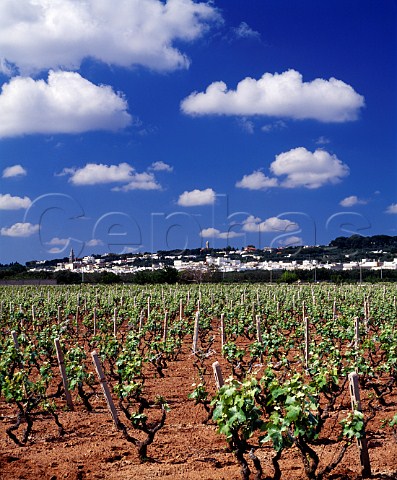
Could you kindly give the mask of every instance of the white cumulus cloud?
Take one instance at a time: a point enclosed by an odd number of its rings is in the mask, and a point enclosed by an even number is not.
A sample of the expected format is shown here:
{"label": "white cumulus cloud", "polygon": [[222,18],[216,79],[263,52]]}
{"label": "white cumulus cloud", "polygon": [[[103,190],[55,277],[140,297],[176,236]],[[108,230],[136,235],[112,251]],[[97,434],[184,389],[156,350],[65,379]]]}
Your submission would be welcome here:
{"label": "white cumulus cloud", "polygon": [[28,223],[17,223],[9,227],[5,227],[1,228],[0,233],[2,236],[15,237],[29,237],[33,235],[39,231],[39,224],[33,224],[26,222]]}
{"label": "white cumulus cloud", "polygon": [[260,232],[260,233],[275,232],[286,232],[291,230],[295,230],[298,228],[298,224],[294,222],[287,219],[281,219],[277,217],[271,217],[263,221],[259,218],[252,215],[249,215],[243,222],[243,227],[242,227],[245,232],[255,233]]}
{"label": "white cumulus cloud", "polygon": [[394,204],[389,205],[386,210],[386,213],[391,214],[397,214],[397,203],[392,203]]}
{"label": "white cumulus cloud", "polygon": [[166,163],[162,161],[155,161],[157,162],[153,162],[150,167],[150,170],[157,171],[173,172],[173,167]]}
{"label": "white cumulus cloud", "polygon": [[181,206],[188,207],[196,206],[211,205],[215,203],[216,195],[215,191],[210,188],[206,188],[208,189],[202,190],[196,189],[192,191],[186,191],[182,193],[179,197],[177,204]]}
{"label": "white cumulus cloud", "polygon": [[69,181],[73,184],[77,186],[94,185],[116,183],[120,183],[124,185],[111,189],[115,191],[146,190],[157,190],[161,189],[161,185],[157,181],[153,173],[149,172],[144,172],[140,173],[135,171],[134,167],[125,162],[116,165],[96,164],[90,163],[79,169],[66,168],[57,176],[70,175]]}
{"label": "white cumulus cloud", "polygon": [[53,237],[49,242],[46,242],[47,245],[55,245],[64,246],[68,245],[69,241],[69,239],[61,238],[57,237]]}
{"label": "white cumulus cloud", "polygon": [[160,190],[161,186],[156,180],[153,174],[148,172],[144,172],[140,173],[134,173],[131,177],[129,183],[120,187],[115,187],[111,190],[118,191],[143,190]]}
{"label": "white cumulus cloud", "polygon": [[120,182],[124,183],[129,181],[133,175],[134,169],[132,166],[125,162],[118,165],[95,164],[91,163],[87,164],[83,167],[76,170],[66,169],[63,171],[67,174],[73,172],[70,178],[70,182],[75,185],[91,185],[111,183]]}
{"label": "white cumulus cloud", "polygon": [[183,41],[192,41],[203,35],[213,23],[221,20],[220,13],[209,3],[190,0],[119,0],[115,3],[105,0],[1,0],[0,5],[0,63],[3,73],[9,74],[17,68],[23,75],[53,68],[78,69],[84,58],[93,58],[105,63],[126,67],[140,65],[159,71],[187,68],[190,62],[187,56],[173,44]]}
{"label": "white cumulus cloud", "polygon": [[254,171],[252,174],[244,175],[242,179],[236,183],[236,187],[241,188],[252,190],[264,190],[268,188],[277,187],[278,185],[278,179],[274,178],[267,177],[262,171]]}
{"label": "white cumulus cloud", "polygon": [[349,167],[334,155],[326,151],[321,149],[311,152],[303,147],[298,147],[286,152],[280,153],[270,165],[270,171],[275,176],[271,177],[266,176],[262,171],[254,171],[252,174],[244,175],[242,179],[236,183],[236,187],[254,190],[262,190],[273,187],[292,188],[304,187],[310,189],[315,189],[327,184],[334,184],[339,182],[349,174]]}
{"label": "white cumulus cloud", "polygon": [[31,206],[32,203],[29,197],[25,196],[25,197],[12,196],[9,194],[0,194],[0,210],[12,210],[25,209]]}
{"label": "white cumulus cloud", "polygon": [[211,238],[226,239],[226,240],[243,236],[244,234],[245,233],[241,233],[232,231],[222,232],[219,230],[215,228],[211,227],[204,229],[201,230],[200,235],[203,238]]}
{"label": "white cumulus cloud", "polygon": [[0,97],[0,137],[10,137],[26,134],[75,133],[96,130],[107,130],[114,131],[130,125],[133,117],[127,112],[127,101],[119,94],[114,92],[110,86],[98,86],[81,77],[78,73],[62,71],[49,71],[48,80],[36,80],[26,77],[16,77],[3,85]]}
{"label": "white cumulus cloud", "polygon": [[343,178],[349,175],[349,167],[334,155],[322,149],[318,149],[312,152],[303,147],[299,147],[277,155],[275,160],[270,166],[271,172],[278,177],[286,176],[280,185],[285,188],[290,188],[303,187],[311,189],[315,189],[329,183],[332,184],[338,183]]}
{"label": "white cumulus cloud", "polygon": [[86,246],[91,247],[101,246],[104,245],[103,241],[99,239],[90,239],[86,244]]}
{"label": "white cumulus cloud", "polygon": [[351,207],[355,205],[364,205],[368,203],[367,201],[359,198],[355,195],[354,195],[346,197],[342,200],[341,200],[339,204],[343,207]]}
{"label": "white cumulus cloud", "polygon": [[254,30],[245,22],[241,22],[239,26],[233,29],[233,31],[234,35],[238,38],[252,38],[259,39],[260,37],[260,33]]}
{"label": "white cumulus cloud", "polygon": [[301,237],[297,236],[291,236],[284,239],[279,239],[278,242],[279,244],[287,247],[290,246],[298,246],[303,245],[303,241]]}
{"label": "white cumulus cloud", "polygon": [[18,164],[5,168],[3,171],[2,178],[10,178],[15,177],[26,176],[27,172],[25,168]]}
{"label": "white cumulus cloud", "polygon": [[360,110],[364,105],[364,98],[356,92],[351,86],[340,80],[333,78],[328,80],[317,78],[309,82],[304,82],[301,73],[291,69],[280,74],[265,73],[259,80],[247,77],[238,83],[236,90],[229,90],[226,84],[222,81],[218,81],[209,85],[205,92],[194,92],[182,101],[181,108],[184,113],[191,115],[237,115],[241,116],[258,115],[299,119],[312,119],[324,122],[344,122],[356,119]]}

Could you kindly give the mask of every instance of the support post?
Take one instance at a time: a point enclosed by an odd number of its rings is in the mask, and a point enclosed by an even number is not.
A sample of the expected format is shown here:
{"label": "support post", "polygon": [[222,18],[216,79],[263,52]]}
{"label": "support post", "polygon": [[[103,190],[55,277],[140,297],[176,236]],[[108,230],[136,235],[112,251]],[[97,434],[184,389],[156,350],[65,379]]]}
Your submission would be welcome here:
{"label": "support post", "polygon": [[145,311],[141,310],[139,320],[139,334],[141,331],[143,326],[144,312]]}
{"label": "support post", "polygon": [[360,321],[359,317],[355,317],[354,320],[355,323],[354,324],[355,340],[354,341],[355,348],[357,351],[359,347],[360,337],[360,330],[359,332]]}
{"label": "support post", "polygon": [[102,389],[104,395],[112,418],[115,426],[119,430],[121,427],[116,409],[112,399],[107,381],[102,368],[101,363],[96,351],[94,350],[91,354],[94,365],[101,385]]}
{"label": "support post", "polygon": [[74,407],[70,392],[64,362],[64,356],[60,345],[59,338],[54,338],[54,342],[56,350],[58,364],[61,376],[65,394],[66,400],[67,405],[70,410],[74,410]]}
{"label": "support post", "polygon": [[117,336],[117,308],[114,308],[113,325],[113,334],[116,339]]}
{"label": "support post", "polygon": [[261,319],[260,315],[256,315],[256,325],[257,339],[258,343],[262,343],[261,325]]}
{"label": "support post", "polygon": [[309,360],[310,338],[309,321],[308,317],[305,317],[304,320],[305,326],[304,324],[305,332],[305,366],[307,370],[309,367]]}
{"label": "support post", "polygon": [[223,376],[221,370],[220,365],[218,361],[217,361],[212,364],[212,365],[215,381],[217,390],[219,390],[224,384]]}
{"label": "support post", "polygon": [[198,337],[199,331],[199,311],[196,312],[194,327],[193,340],[192,350],[195,354],[197,350]]}
{"label": "support post", "polygon": [[[366,436],[364,426],[363,431],[361,438],[357,438],[357,446],[358,446],[363,478],[367,478],[371,477],[371,469]],[[349,388],[351,399],[351,404],[353,412],[356,410],[361,412],[361,403],[359,387],[358,378],[358,374],[355,372],[353,372],[348,375],[349,383]]]}
{"label": "support post", "polygon": [[79,332],[79,305],[77,305],[76,312],[76,319],[75,317],[76,325],[76,335],[78,338]]}
{"label": "support post", "polygon": [[166,311],[164,317],[163,334],[163,342],[166,343],[168,330],[168,311]]}
{"label": "support post", "polygon": [[221,342],[221,351],[223,351],[224,344],[226,343],[226,338],[224,322],[224,313],[222,313],[220,319],[220,324]]}
{"label": "support post", "polygon": [[19,351],[19,344],[16,331],[12,329],[11,334],[13,341],[15,350]]}

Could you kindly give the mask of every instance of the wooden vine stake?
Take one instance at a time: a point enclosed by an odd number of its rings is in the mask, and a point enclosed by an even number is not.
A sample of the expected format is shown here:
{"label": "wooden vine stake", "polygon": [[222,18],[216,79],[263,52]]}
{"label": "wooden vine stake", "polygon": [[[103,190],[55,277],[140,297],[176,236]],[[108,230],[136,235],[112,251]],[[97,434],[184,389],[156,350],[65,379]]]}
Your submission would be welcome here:
{"label": "wooden vine stake", "polygon": [[58,364],[60,372],[65,393],[66,401],[67,405],[70,410],[74,410],[74,407],[70,392],[64,362],[64,356],[60,345],[59,338],[54,338],[54,342],[56,350]]}
{"label": "wooden vine stake", "polygon": [[[366,436],[364,426],[361,438],[357,438],[357,444],[359,451],[360,460],[362,471],[362,477],[367,478],[371,477],[371,469],[369,456]],[[361,412],[361,403],[359,387],[358,378],[358,374],[355,372],[353,372],[348,375],[349,383],[349,388],[351,399],[351,403],[353,414],[355,410]]]}
{"label": "wooden vine stake", "polygon": [[354,344],[356,351],[359,347],[360,337],[360,333],[359,329],[360,323],[359,317],[355,317],[354,320],[355,324],[354,327],[355,337]]}
{"label": "wooden vine stake", "polygon": [[78,337],[79,333],[79,305],[77,305],[76,310],[76,315],[75,319],[76,325],[76,334]]}
{"label": "wooden vine stake", "polygon": [[262,343],[261,325],[261,319],[260,315],[256,315],[256,325],[257,339],[258,343]]}
{"label": "wooden vine stake", "polygon": [[62,306],[58,305],[57,310],[57,319],[59,325],[61,322],[61,307]]}
{"label": "wooden vine stake", "polygon": [[117,308],[114,308],[113,325],[113,334],[116,339],[117,336]]}
{"label": "wooden vine stake", "polygon": [[192,350],[195,354],[197,350],[198,337],[199,331],[199,311],[196,312],[194,327],[193,340]]}
{"label": "wooden vine stake", "polygon": [[224,344],[226,343],[226,336],[224,322],[224,313],[222,313],[220,319],[220,324],[221,342],[221,351],[223,351]]}
{"label": "wooden vine stake", "polygon": [[11,334],[13,341],[15,350],[19,351],[19,344],[17,336],[17,333],[14,329],[13,331],[12,329]]}
{"label": "wooden vine stake", "polygon": [[96,307],[94,307],[93,312],[93,334],[95,337],[96,333],[97,322],[96,313]]}
{"label": "wooden vine stake", "polygon": [[179,306],[179,315],[180,321],[182,320],[183,312],[183,303],[182,299],[180,299]]}
{"label": "wooden vine stake", "polygon": [[215,381],[216,386],[218,390],[224,385],[223,375],[222,374],[219,362],[217,361],[215,361],[212,365]]}
{"label": "wooden vine stake", "polygon": [[168,311],[166,311],[164,317],[163,334],[163,342],[166,343],[168,330]]}
{"label": "wooden vine stake", "polygon": [[140,313],[139,324],[139,332],[140,334],[143,325],[144,313],[144,312],[142,309]]}
{"label": "wooden vine stake", "polygon": [[100,360],[96,351],[94,350],[91,354],[94,365],[101,385],[102,390],[104,395],[112,418],[115,425],[117,429],[121,428],[116,409],[110,393],[109,387],[107,383],[106,378],[104,374]]}
{"label": "wooden vine stake", "polygon": [[304,320],[305,326],[304,324],[305,334],[305,366],[307,370],[309,367],[309,358],[310,338],[309,321],[308,317],[305,317]]}

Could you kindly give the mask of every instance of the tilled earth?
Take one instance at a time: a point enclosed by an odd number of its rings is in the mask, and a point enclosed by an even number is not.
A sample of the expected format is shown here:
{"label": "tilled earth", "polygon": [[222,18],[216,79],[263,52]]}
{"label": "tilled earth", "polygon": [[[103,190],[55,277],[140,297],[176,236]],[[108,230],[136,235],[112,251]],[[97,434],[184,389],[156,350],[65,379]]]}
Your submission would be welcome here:
{"label": "tilled earth", "polygon": [[[223,436],[218,434],[214,423],[203,424],[206,414],[202,406],[195,406],[193,401],[188,399],[188,395],[193,389],[192,384],[198,381],[188,346],[182,354],[164,370],[165,378],[158,378],[153,370],[148,370],[145,391],[151,399],[156,395],[162,395],[168,400],[170,408],[165,425],[157,434],[153,443],[148,450],[151,461],[140,463],[134,446],[123,438],[122,433],[115,428],[100,391],[92,400],[94,412],[87,412],[78,397],[74,396],[75,410],[70,412],[61,407],[59,417],[67,433],[59,437],[58,428],[50,417],[40,417],[35,420],[32,434],[27,445],[22,447],[15,445],[7,436],[5,430],[15,422],[16,410],[10,405],[0,401],[0,480],[29,479],[57,480],[62,479],[149,479],[232,480],[241,478],[240,469],[233,454],[227,450],[227,445]],[[391,419],[397,410],[397,394],[387,398],[388,406],[381,409],[367,427],[369,450],[373,478],[388,480],[397,479],[397,441],[389,427],[382,427],[382,420]],[[339,421],[350,409],[350,399],[347,391],[339,400],[339,406],[332,415],[315,449],[319,455],[321,465],[327,464],[337,455],[340,445],[337,441]],[[343,460],[328,478],[335,479],[361,479],[357,445],[353,443],[349,448]],[[298,449],[292,448],[283,453],[280,463],[283,478],[289,480],[306,479]],[[274,451],[270,445],[256,451],[264,470],[263,478],[271,478],[273,474],[271,461]],[[219,354],[214,353],[209,362],[219,360],[226,378],[231,372]],[[213,385],[212,372],[208,369],[207,379],[208,385]],[[121,414],[121,419],[128,424]]]}

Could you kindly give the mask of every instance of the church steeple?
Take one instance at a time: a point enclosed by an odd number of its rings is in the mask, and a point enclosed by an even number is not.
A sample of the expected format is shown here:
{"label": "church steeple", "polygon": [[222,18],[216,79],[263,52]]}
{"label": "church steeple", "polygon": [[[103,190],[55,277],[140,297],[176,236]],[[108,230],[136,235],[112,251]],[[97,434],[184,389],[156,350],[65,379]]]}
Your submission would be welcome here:
{"label": "church steeple", "polygon": [[69,263],[73,263],[75,260],[75,256],[73,248],[72,247],[69,255]]}

